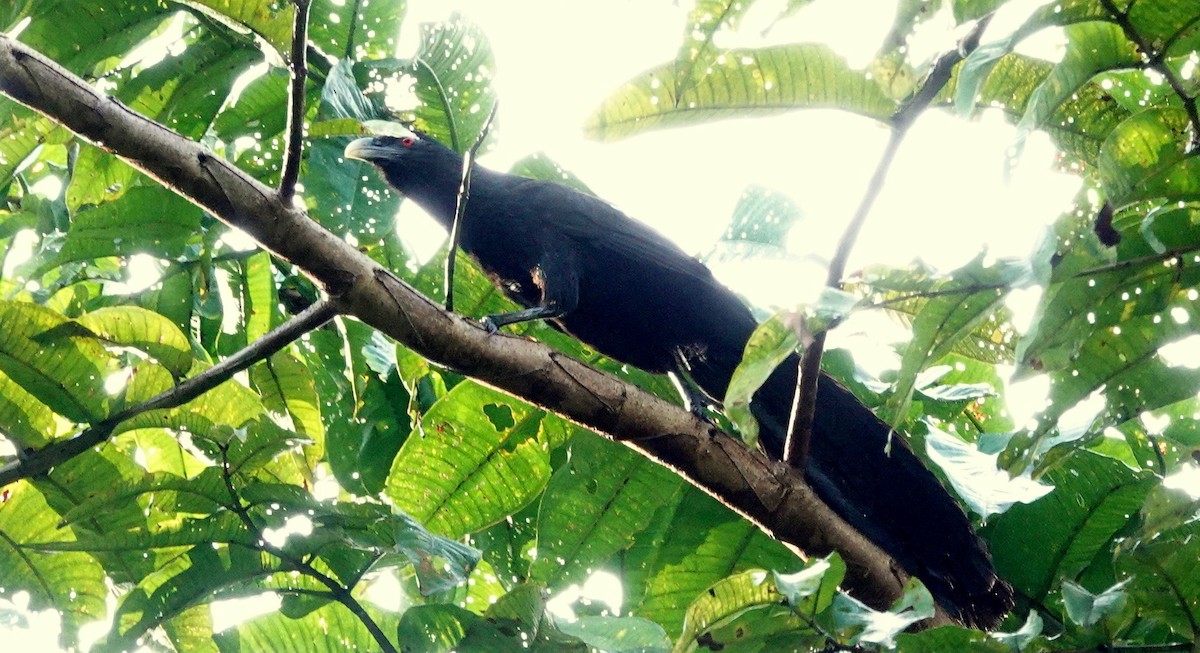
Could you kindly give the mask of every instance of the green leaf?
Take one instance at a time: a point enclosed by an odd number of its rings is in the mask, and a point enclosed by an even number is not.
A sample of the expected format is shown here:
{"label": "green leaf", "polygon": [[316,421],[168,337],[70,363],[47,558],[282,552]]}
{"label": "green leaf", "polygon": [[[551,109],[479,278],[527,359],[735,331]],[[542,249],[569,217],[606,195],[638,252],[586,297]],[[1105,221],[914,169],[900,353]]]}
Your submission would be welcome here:
{"label": "green leaf", "polygon": [[28,592],[30,610],[55,609],[61,618],[63,627],[60,643],[64,648],[76,647],[79,628],[103,618],[106,613],[105,602],[108,591],[105,586],[105,571],[94,558],[82,553],[45,554],[25,547],[28,542],[70,542],[73,538],[71,530],[59,528],[57,515],[38,491],[28,483],[18,483],[4,488],[4,499],[0,506],[0,559],[0,594],[9,600],[18,592]]}
{"label": "green leaf", "polygon": [[82,261],[108,256],[123,256],[140,253],[146,253],[163,258],[172,258],[181,255],[188,240],[200,231],[201,210],[178,195],[162,187],[135,187],[117,199],[75,214],[62,249],[56,257],[42,267],[42,271],[74,261]]}
{"label": "green leaf", "polygon": [[116,306],[97,309],[78,318],[74,322],[88,331],[91,336],[111,345],[136,348],[149,354],[178,378],[182,377],[192,368],[191,348],[186,336],[169,320],[161,315],[135,306]]}
{"label": "green leaf", "polygon": [[[320,207],[319,217],[323,225],[338,235],[351,234],[362,244],[374,245],[393,233],[395,214],[401,199],[365,167],[370,165],[357,161],[344,161],[343,153],[348,137],[315,138],[307,148],[301,178],[310,207]],[[318,119],[323,120],[350,118],[362,122],[384,118],[387,114],[381,105],[361,92],[355,77],[355,70],[348,61],[341,61],[330,73],[322,90]]]}
{"label": "green leaf", "polygon": [[1093,594],[1082,586],[1069,580],[1064,580],[1062,588],[1063,602],[1068,616],[1077,626],[1092,627],[1104,620],[1118,616],[1128,605],[1128,595],[1124,588],[1125,582],[1119,583],[1098,594]]}
{"label": "green leaf", "polygon": [[671,644],[661,626],[651,621],[635,617],[607,617],[585,616],[572,621],[555,620],[555,627],[565,634],[579,639],[593,649],[614,653],[666,653],[671,650]]}
{"label": "green leaf", "polygon": [[1190,200],[1200,198],[1200,184],[1196,178],[1200,171],[1200,162],[1187,152],[1189,124],[1186,113],[1182,109],[1156,108],[1140,112],[1120,124],[1105,140],[1100,153],[1099,169],[1102,187],[1114,208],[1118,209],[1138,201],[1147,199]]}
{"label": "green leaf", "polygon": [[791,572],[801,567],[801,562],[791,551],[701,491],[683,485],[656,515],[650,526],[636,536],[635,544],[624,556],[624,572],[626,607],[640,616],[658,622],[672,635],[680,632],[686,610],[694,599],[728,574],[756,568]]}
{"label": "green leaf", "polygon": [[172,8],[157,0],[125,0],[115,3],[110,0],[36,0],[31,6],[29,26],[19,35],[22,41],[33,45],[43,54],[75,73],[87,76],[101,73],[159,28],[172,12]]}
{"label": "green leaf", "polygon": [[[1076,451],[1069,457],[1069,464],[1046,472],[1043,480],[1056,488],[1051,493],[1033,503],[1015,505],[994,520],[984,531],[992,550],[994,563],[1001,576],[1011,582],[1019,593],[1043,604],[1060,577],[1074,578],[1092,564],[1104,564],[1111,559],[1112,538],[1135,518],[1154,482],[1148,473],[1134,471],[1117,461],[1088,452]],[[1037,538],[1029,538],[1030,528],[1037,528]]]}
{"label": "green leaf", "polygon": [[654,128],[685,125],[756,114],[767,115],[792,109],[833,107],[885,121],[895,109],[895,103],[883,93],[878,84],[863,73],[849,68],[841,57],[824,45],[800,44],[759,49],[730,50],[694,63],[693,76],[679,77],[679,61],[663,64],[631,80],[601,104],[584,126],[589,136],[603,140],[614,140]]}
{"label": "green leaf", "polygon": [[422,25],[420,46],[416,55],[409,64],[408,74],[415,78],[415,92],[419,103],[414,112],[414,125],[423,132],[459,152],[465,152],[474,142],[497,100],[491,82],[496,66],[491,47],[482,31],[459,14],[454,14],[448,22]]}
{"label": "green leaf", "polygon": [[[331,603],[299,618],[291,618],[280,612],[273,612],[250,620],[214,636],[222,651],[230,652],[271,651],[294,653],[344,653],[348,651],[375,651],[382,650],[361,619],[339,603]],[[385,612],[364,601],[365,613],[389,636],[396,632],[398,617],[393,613]]]}
{"label": "green leaf", "polygon": [[393,534],[395,541],[395,548],[413,564],[421,593],[426,596],[450,589],[465,582],[468,576],[482,558],[478,550],[455,541],[437,536],[431,533],[415,520],[401,512],[392,515]]}
{"label": "green leaf", "polygon": [[505,623],[496,623],[453,605],[427,605],[411,607],[402,615],[397,631],[397,638],[403,642],[421,642],[424,650],[430,653],[516,653],[524,651],[523,640],[517,632],[504,630]]}
{"label": "green leaf", "polygon": [[42,447],[58,430],[53,412],[44,404],[0,370],[0,430],[9,441],[19,449],[24,450]]}
{"label": "green leaf", "polygon": [[406,11],[406,2],[399,0],[387,2],[347,2],[339,0],[314,0],[311,7],[308,31],[309,40],[319,49],[340,59],[357,60],[382,58],[393,53],[397,47],[395,41]]}
{"label": "green leaf", "polygon": [[1068,40],[1068,47],[1062,59],[1039,85],[1030,98],[1019,126],[1023,134],[1036,129],[1046,122],[1062,104],[1098,73],[1109,70],[1138,67],[1143,61],[1135,46],[1125,36],[1120,27],[1105,22],[1086,22],[1067,26],[1065,30]]}
{"label": "green leaf", "polygon": [[151,629],[158,627],[191,608],[208,602],[216,591],[241,584],[248,584],[287,568],[278,561],[258,551],[241,546],[215,547],[207,543],[190,549],[142,580],[125,595],[119,603],[111,629],[95,650],[104,651],[118,651],[135,646],[135,642]]}
{"label": "green leaf", "polygon": [[[1039,123],[1041,130],[1045,131],[1068,158],[1094,165],[1099,155],[1100,146],[1113,128],[1131,115],[1129,110],[1115,100],[1112,93],[1100,84],[1094,82],[1084,84],[1060,101],[1051,115]],[[1010,54],[1000,59],[979,90],[975,105],[980,109],[999,109],[1013,122],[1020,121],[1032,104],[1032,97],[1052,71],[1054,65],[1038,59],[1018,54]],[[942,96],[950,99],[956,91],[953,83]]]}
{"label": "green leaf", "polygon": [[56,412],[77,423],[95,422],[107,415],[112,400],[104,389],[104,381],[114,369],[113,360],[96,341],[66,337],[38,338],[43,334],[65,323],[67,318],[48,309],[33,304],[0,300],[0,324],[4,324],[4,329],[0,329],[0,370],[23,389]]}
{"label": "green leaf", "polygon": [[546,488],[539,512],[537,554],[529,573],[530,578],[554,589],[583,581],[591,570],[597,568],[615,553],[630,547],[635,534],[646,527],[653,512],[667,501],[673,493],[663,490],[677,487],[680,481],[678,477],[645,457],[591,433],[582,433],[571,440],[569,461],[557,469]]}
{"label": "green leaf", "polygon": [[549,454],[536,436],[543,411],[469,381],[458,385],[431,408],[421,422],[423,437],[409,437],[394,462],[385,491],[399,508],[426,524],[430,531],[448,537],[456,537],[488,526],[520,509],[540,493],[550,478]]}
{"label": "green leaf", "polygon": [[6,186],[14,177],[18,169],[36,149],[47,143],[63,142],[69,138],[69,132],[48,118],[36,115],[3,99],[0,103],[0,112],[12,111],[11,119],[0,121],[0,188]]}
{"label": "green leaf", "polygon": [[798,331],[804,327],[796,324],[797,316],[785,313],[777,313],[757,327],[748,340],[743,358],[735,369],[727,389],[723,404],[726,414],[746,441],[752,445],[758,440],[758,424],[750,409],[750,402],[757,391],[777,367],[801,346]]}
{"label": "green leaf", "polygon": [[309,335],[316,351],[306,356],[322,405],[321,413],[326,427],[326,453],[330,466],[341,486],[350,492],[363,495],[375,494],[382,490],[396,454],[412,432],[412,420],[407,411],[411,398],[408,389],[394,373],[382,378],[368,367],[364,353],[376,336],[373,330],[356,321],[345,321],[346,341],[334,333],[322,329]]}
{"label": "green leaf", "polygon": [[1192,520],[1185,524],[1135,540],[1131,545],[1121,549],[1116,560],[1117,568],[1122,577],[1129,579],[1125,588],[1129,596],[1137,605],[1138,615],[1167,625],[1180,640],[1192,637],[1200,617],[1200,610],[1195,597],[1200,596],[1200,522]]}
{"label": "green leaf", "polygon": [[[939,292],[952,291],[932,298],[923,305],[912,322],[913,336],[905,349],[893,394],[888,399],[887,413],[891,424],[898,425],[905,419],[919,373],[928,366],[954,351],[955,344],[972,334],[973,330],[1001,308],[1008,289],[1026,275],[1026,268],[1018,263],[1004,263],[986,265],[982,256],[955,272],[953,283],[941,288]],[[962,288],[962,293],[954,292],[957,288]]]}
{"label": "green leaf", "polygon": [[278,2],[274,0],[174,0],[199,10],[240,33],[250,31],[261,37],[281,56],[286,56],[290,51],[291,37],[294,18],[295,6],[290,2]]}
{"label": "green leaf", "polygon": [[[752,646],[781,633],[794,635],[810,626],[787,603],[774,584],[772,575],[761,570],[751,570],[730,576],[712,585],[688,607],[681,635],[674,650],[682,651],[704,648],[722,650],[728,647]],[[816,633],[810,631],[807,636],[814,637]],[[826,561],[818,560],[816,564],[820,565]]]}
{"label": "green leaf", "polygon": [[320,401],[313,383],[312,375],[304,363],[291,352],[284,350],[273,355],[261,364],[251,368],[251,378],[262,397],[263,404],[267,409],[290,418],[291,427],[297,434],[313,441],[314,453],[319,455],[323,448],[325,433],[320,407]]}
{"label": "green leaf", "polygon": [[789,196],[761,186],[751,185],[744,190],[735,207],[730,224],[722,238],[723,241],[753,244],[784,249],[788,233],[803,216],[803,212]]}

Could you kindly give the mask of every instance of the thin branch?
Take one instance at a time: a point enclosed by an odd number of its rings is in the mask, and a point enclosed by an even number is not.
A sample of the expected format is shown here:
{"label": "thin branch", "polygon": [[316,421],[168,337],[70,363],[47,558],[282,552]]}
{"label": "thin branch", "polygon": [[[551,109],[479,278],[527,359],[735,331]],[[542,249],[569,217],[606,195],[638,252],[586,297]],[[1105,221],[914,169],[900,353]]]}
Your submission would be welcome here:
{"label": "thin branch", "polygon": [[363,606],[353,595],[349,589],[315,568],[311,563],[267,542],[258,526],[255,524],[234,485],[226,449],[222,447],[222,477],[231,500],[228,506],[244,525],[253,539],[255,548],[279,559],[292,568],[316,580],[327,588],[332,598],[348,609],[367,629],[380,647],[386,653],[399,653],[397,649]]}
{"label": "thin branch", "polygon": [[183,405],[233,377],[237,373],[272,355],[303,335],[319,327],[337,314],[336,306],[330,299],[322,299],[253,343],[208,369],[137,405],[118,412],[70,439],[57,441],[43,448],[28,454],[0,469],[0,488],[22,479],[35,477],[106,441],[120,423],[152,410],[173,408]]}
{"label": "thin branch", "polygon": [[304,123],[307,71],[307,35],[309,11],[311,6],[311,0],[294,0],[295,10],[290,58],[291,84],[287,120],[287,143],[279,187],[280,198],[285,203],[290,203],[293,197],[298,179],[303,149]]}
{"label": "thin branch", "polygon": [[1014,286],[1009,283],[991,283],[989,284],[975,284],[959,287],[925,291],[915,291],[890,297],[873,302],[858,305],[853,308],[853,312],[885,308],[916,299],[931,299],[940,297],[1000,290],[998,291],[1008,290]]}
{"label": "thin branch", "polygon": [[1189,95],[1181,77],[1166,63],[1166,47],[1161,51],[1155,51],[1153,44],[1146,40],[1137,30],[1130,19],[1127,12],[1119,10],[1111,0],[1100,0],[1101,6],[1110,14],[1129,40],[1139,49],[1148,66],[1163,76],[1171,88],[1182,102],[1192,128],[1192,132],[1187,151],[1192,153],[1200,149],[1200,111],[1197,107],[1197,98]]}
{"label": "thin branch", "polygon": [[453,295],[457,253],[462,223],[469,198],[472,173],[476,155],[488,134],[498,109],[499,102],[495,101],[473,144],[463,156],[462,175],[456,198],[456,208],[449,239],[449,246],[444,275],[445,307],[447,311],[454,311]]}
{"label": "thin branch", "polygon": [[[937,60],[921,88],[892,116],[892,132],[858,207],[840,239],[835,253],[830,262],[826,283],[830,287],[840,287],[850,253],[873,206],[884,185],[890,167],[910,127],[950,80],[954,68],[976,47],[992,15],[981,18],[955,49],[944,54]],[[803,469],[807,459],[812,432],[825,338],[825,331],[813,334],[812,343],[805,350],[801,359],[797,390],[793,401],[792,412],[784,449],[784,459],[796,468]]]}
{"label": "thin branch", "polygon": [[1184,261],[1184,255],[1200,251],[1200,246],[1185,246],[1165,250],[1159,253],[1121,260],[1092,267],[1072,274],[1072,278],[1078,278],[1118,271],[1122,271],[1127,268],[1160,261],[1165,262],[1177,258],[1176,265],[1182,265]]}

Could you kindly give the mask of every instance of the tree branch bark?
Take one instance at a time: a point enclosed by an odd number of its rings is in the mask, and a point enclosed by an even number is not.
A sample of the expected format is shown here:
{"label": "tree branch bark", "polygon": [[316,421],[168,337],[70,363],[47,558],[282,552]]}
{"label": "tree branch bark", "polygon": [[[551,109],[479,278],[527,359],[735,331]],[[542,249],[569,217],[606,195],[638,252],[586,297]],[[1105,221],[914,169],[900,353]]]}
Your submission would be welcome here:
{"label": "tree branch bark", "polygon": [[[489,335],[480,325],[444,310],[279,197],[276,192],[202,146],[134,112],[114,98],[103,95],[44,56],[6,36],[0,35],[0,91],[57,121],[99,147],[122,158],[227,223],[249,233],[259,244],[304,270],[332,297],[341,311],[375,327],[425,357],[606,435],[669,467],[779,539],[809,554],[823,555],[836,549],[849,567],[843,587],[870,606],[883,609],[900,596],[907,576],[891,558],[825,507],[796,472],[753,451],[674,404],[533,341],[503,334]],[[933,622],[948,623],[943,612]]]}

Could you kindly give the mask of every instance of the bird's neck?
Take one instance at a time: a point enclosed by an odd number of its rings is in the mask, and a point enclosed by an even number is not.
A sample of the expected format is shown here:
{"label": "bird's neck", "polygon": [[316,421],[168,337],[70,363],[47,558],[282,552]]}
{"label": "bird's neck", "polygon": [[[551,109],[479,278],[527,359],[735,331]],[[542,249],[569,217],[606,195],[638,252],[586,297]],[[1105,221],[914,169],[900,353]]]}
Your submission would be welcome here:
{"label": "bird's neck", "polygon": [[461,160],[452,154],[436,165],[423,166],[418,174],[406,175],[403,184],[395,184],[405,196],[414,201],[448,230],[455,214],[458,188],[461,182]]}

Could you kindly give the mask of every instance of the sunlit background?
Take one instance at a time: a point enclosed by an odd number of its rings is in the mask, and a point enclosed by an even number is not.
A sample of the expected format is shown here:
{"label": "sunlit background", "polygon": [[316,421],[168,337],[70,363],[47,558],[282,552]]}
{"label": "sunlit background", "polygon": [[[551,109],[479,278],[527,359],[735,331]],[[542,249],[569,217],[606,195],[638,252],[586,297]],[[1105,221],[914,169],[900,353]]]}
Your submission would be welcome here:
{"label": "sunlit background", "polygon": [[[410,0],[398,54],[405,57],[417,49],[419,23],[444,20],[457,11],[480,26],[491,42],[497,62],[495,84],[500,101],[495,147],[481,162],[499,170],[534,152],[543,152],[630,215],[653,225],[693,254],[707,253],[727,226],[736,203],[749,184],[760,185],[791,196],[806,216],[791,236],[789,248],[799,261],[828,257],[849,216],[854,212],[889,134],[886,128],[864,118],[828,111],[805,111],[654,132],[609,144],[586,140],[582,127],[587,116],[622,83],[642,71],[675,56],[689,7],[665,1],[621,0],[565,2],[561,0]],[[1047,225],[1071,206],[1081,180],[1058,167],[1055,150],[1044,136],[1034,134],[1015,155],[1016,131],[997,114],[966,120],[936,109],[923,115],[907,138],[851,258],[849,271],[876,264],[906,265],[916,258],[947,272],[986,252],[993,258],[1027,256]],[[757,2],[737,34],[726,35],[720,46],[764,45],[768,42],[827,42],[857,66],[867,66],[893,21],[890,4],[871,0],[820,1],[778,24],[772,22],[785,0]],[[816,265],[802,263],[766,274],[750,265],[717,268],[722,279],[760,307],[785,307],[812,298],[825,276]],[[834,343],[854,348],[856,359],[877,372],[897,364],[889,339],[904,338],[904,330],[876,315],[838,329]],[[0,637],[21,651],[56,651],[57,616],[49,612],[29,615],[20,601],[0,608]],[[958,39],[949,16],[929,20],[909,46],[916,61],[953,47]],[[445,236],[409,202],[397,223],[411,245],[431,252]],[[1046,382],[1036,379],[1008,388],[1009,411],[1020,425],[1045,405]],[[277,602],[260,599],[221,602],[213,608],[216,628],[228,627],[256,613],[276,608]],[[581,591],[619,610],[620,584],[614,576],[598,572]],[[985,39],[998,38],[1027,15],[1031,2],[1013,2],[995,20]],[[1026,43],[1025,52],[1053,61],[1060,55],[1061,34],[1049,30]],[[1018,326],[1030,316],[1037,292],[1016,292],[1011,301]],[[394,608],[400,586],[381,580],[369,595]],[[142,282],[154,282],[154,261],[134,261],[144,267]],[[552,602],[564,612],[578,594],[570,591]],[[142,51],[146,57],[161,56],[169,44],[162,41]],[[1100,405],[1084,406],[1077,417],[1086,422]]]}

